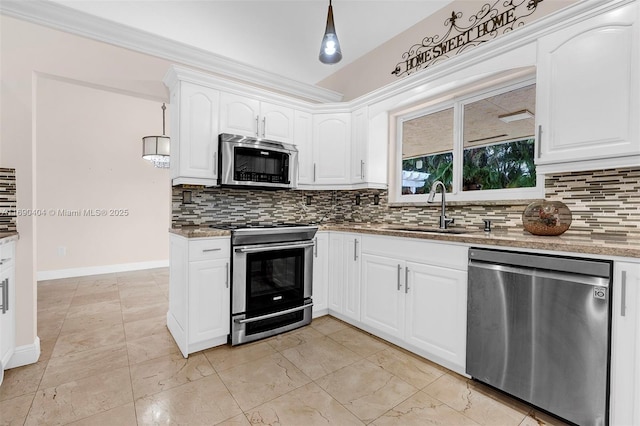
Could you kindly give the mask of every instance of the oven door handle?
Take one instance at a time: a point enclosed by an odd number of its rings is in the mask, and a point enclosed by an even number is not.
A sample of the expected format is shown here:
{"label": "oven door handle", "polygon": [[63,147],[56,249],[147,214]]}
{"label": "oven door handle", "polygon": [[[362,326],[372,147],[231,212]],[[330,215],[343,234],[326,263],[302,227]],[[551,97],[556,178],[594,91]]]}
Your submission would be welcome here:
{"label": "oven door handle", "polygon": [[269,251],[291,249],[311,247],[315,244],[312,240],[308,242],[289,244],[268,244],[247,246],[236,248],[234,252],[243,253],[247,253],[264,252]]}
{"label": "oven door handle", "polygon": [[297,307],[281,311],[260,316],[247,319],[235,319],[234,322],[241,324],[250,323],[266,319],[272,318],[291,313],[303,310],[313,306],[313,302],[302,306]]}

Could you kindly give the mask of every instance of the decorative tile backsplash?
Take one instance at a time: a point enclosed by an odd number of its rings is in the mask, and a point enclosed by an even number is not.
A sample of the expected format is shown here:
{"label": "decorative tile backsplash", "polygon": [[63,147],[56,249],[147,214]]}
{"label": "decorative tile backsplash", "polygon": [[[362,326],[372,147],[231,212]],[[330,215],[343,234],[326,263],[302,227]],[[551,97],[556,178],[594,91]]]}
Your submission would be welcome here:
{"label": "decorative tile backsplash", "polygon": [[[176,228],[192,225],[205,225],[215,223],[271,222],[376,223],[418,225],[434,225],[438,223],[440,204],[394,207],[387,205],[387,191],[379,190],[321,191],[269,191],[222,188],[187,189],[174,186],[172,196],[172,226]],[[598,234],[604,238],[631,235],[640,236],[640,168],[571,173],[547,176],[545,183],[546,198],[561,200],[572,210],[573,216],[571,231]],[[485,217],[491,219],[495,228],[511,228],[522,229],[521,216],[526,204],[461,204],[453,203],[447,207],[448,216],[455,218],[455,226],[482,228]],[[191,192],[191,203],[183,203],[183,191]]]}
{"label": "decorative tile backsplash", "polygon": [[0,168],[0,232],[16,232],[16,190],[15,169],[4,168]]}

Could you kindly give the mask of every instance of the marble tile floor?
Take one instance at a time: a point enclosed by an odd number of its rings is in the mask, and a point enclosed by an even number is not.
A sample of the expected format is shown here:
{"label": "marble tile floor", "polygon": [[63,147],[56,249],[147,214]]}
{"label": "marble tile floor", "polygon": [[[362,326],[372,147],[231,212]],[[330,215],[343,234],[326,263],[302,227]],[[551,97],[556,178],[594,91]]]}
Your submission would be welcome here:
{"label": "marble tile floor", "polygon": [[310,326],[257,342],[233,348],[225,346],[199,352],[183,358],[167,329],[165,317],[168,305],[168,269],[152,270],[38,282],[38,334],[41,340],[42,355],[38,363],[6,371],[4,382],[0,388],[0,425],[156,425],[165,424],[196,425],[416,425],[496,425],[531,426],[562,423],[529,407],[376,338],[329,316],[315,319]]}

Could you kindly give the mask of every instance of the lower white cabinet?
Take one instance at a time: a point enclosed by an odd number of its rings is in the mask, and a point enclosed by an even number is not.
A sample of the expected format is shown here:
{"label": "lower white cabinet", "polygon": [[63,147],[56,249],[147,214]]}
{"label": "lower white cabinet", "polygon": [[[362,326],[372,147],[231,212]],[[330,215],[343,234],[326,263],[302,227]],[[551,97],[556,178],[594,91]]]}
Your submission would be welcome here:
{"label": "lower white cabinet", "polygon": [[167,316],[167,325],[182,353],[186,357],[191,353],[226,343],[230,328],[230,242],[228,237],[188,239],[171,233],[170,238],[170,276],[169,309]]}
{"label": "lower white cabinet", "polygon": [[0,384],[2,383],[5,369],[14,353],[15,347],[15,261],[14,257],[15,251],[15,242],[13,240],[2,243],[0,240],[0,347]]}
{"label": "lower white cabinet", "polygon": [[329,247],[329,234],[326,232],[318,232],[314,239],[313,264],[313,286],[312,290],[313,308],[313,318],[328,314],[328,301]]}
{"label": "lower white cabinet", "polygon": [[330,249],[329,262],[329,312],[337,317],[345,320],[360,321],[360,243],[361,239],[358,234],[335,232],[331,232],[329,244]]}
{"label": "lower white cabinet", "polygon": [[[367,330],[402,346],[406,345],[420,354],[457,372],[465,373],[467,275],[465,270],[461,270],[408,261],[409,256],[401,252],[390,250],[388,256],[368,253],[370,240],[366,238],[363,242],[362,267],[361,322],[367,326]],[[380,241],[376,241],[376,246],[380,246]]]}
{"label": "lower white cabinet", "polygon": [[610,425],[640,425],[640,296],[640,263],[615,262],[614,265],[612,320],[611,358]]}

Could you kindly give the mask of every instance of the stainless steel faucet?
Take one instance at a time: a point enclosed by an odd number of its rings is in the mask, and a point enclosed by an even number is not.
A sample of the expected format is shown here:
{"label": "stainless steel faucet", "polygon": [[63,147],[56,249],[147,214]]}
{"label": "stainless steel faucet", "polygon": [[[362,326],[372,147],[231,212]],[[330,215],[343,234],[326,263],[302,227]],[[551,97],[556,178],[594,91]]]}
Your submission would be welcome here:
{"label": "stainless steel faucet", "polygon": [[439,229],[447,229],[449,224],[454,224],[454,218],[446,218],[446,202],[445,198],[446,188],[443,182],[438,180],[433,183],[427,200],[428,203],[432,203],[436,194],[438,186],[442,187],[441,188],[441,214],[439,220]]}

